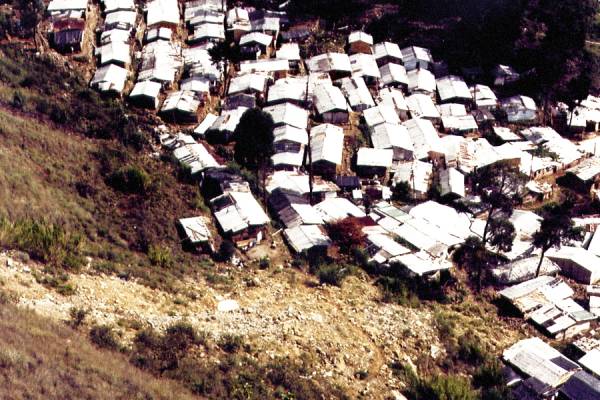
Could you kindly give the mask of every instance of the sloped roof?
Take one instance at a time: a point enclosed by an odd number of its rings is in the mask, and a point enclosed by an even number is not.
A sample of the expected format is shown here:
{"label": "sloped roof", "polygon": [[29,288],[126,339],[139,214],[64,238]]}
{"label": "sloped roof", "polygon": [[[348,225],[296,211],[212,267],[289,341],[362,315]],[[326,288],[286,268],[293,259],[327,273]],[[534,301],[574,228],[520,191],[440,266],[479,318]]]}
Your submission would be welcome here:
{"label": "sloped roof", "polygon": [[311,139],[312,162],[327,161],[337,165],[341,164],[342,160],[344,133],[342,128],[331,124],[322,124],[312,128],[310,133]]}
{"label": "sloped roof", "polygon": [[308,135],[306,129],[296,127],[291,125],[286,124],[281,126],[276,127],[273,132],[274,139],[274,143],[282,141],[289,141],[299,143],[305,146],[308,142]]}
{"label": "sloped roof", "polygon": [[379,91],[379,96],[377,100],[378,105],[387,105],[391,106],[398,111],[408,111],[409,109],[405,98],[401,90],[394,88],[384,88]]}
{"label": "sloped roof", "polygon": [[323,220],[327,223],[329,223],[349,217],[356,217],[360,218],[367,215],[359,208],[347,199],[340,197],[331,197],[326,199],[314,206],[315,208],[320,214]]}
{"label": "sloped roof", "polygon": [[266,34],[259,32],[252,32],[242,36],[240,39],[240,46],[243,46],[255,43],[259,44],[266,47],[270,46],[272,42],[273,38],[271,35]]}
{"label": "sloped roof", "polygon": [[228,94],[234,94],[244,92],[256,92],[260,93],[264,92],[267,82],[269,78],[266,74],[260,73],[252,73],[246,74],[239,75],[231,79]]}
{"label": "sloped roof", "polygon": [[408,84],[408,91],[410,92],[423,91],[421,92],[433,93],[436,88],[436,83],[434,75],[429,71],[425,69],[415,69],[407,72]]}
{"label": "sloped roof", "polygon": [[441,142],[438,134],[433,125],[430,121],[416,118],[406,121],[402,124],[407,128],[410,137],[413,143],[414,151],[416,159],[422,159],[428,157],[430,151],[441,153],[444,153],[444,149]]}
{"label": "sloped roof", "polygon": [[399,163],[393,178],[394,183],[407,182],[410,186],[411,190],[414,190],[418,192],[425,193],[429,190],[431,183],[433,171],[433,165],[429,163],[416,160],[415,161]]}
{"label": "sloped roof", "polygon": [[416,93],[406,98],[406,101],[412,117],[415,118],[425,118],[436,119],[440,118],[439,112],[432,99],[427,94]]}
{"label": "sloped roof", "polygon": [[[561,388],[560,391],[568,400],[577,400],[581,399],[598,400],[600,399],[600,380],[589,374],[583,371],[576,371],[573,375]],[[595,361],[596,370],[596,374],[598,374],[598,365],[600,365],[600,358],[597,357]]]}
{"label": "sloped roof", "polygon": [[463,174],[454,168],[448,168],[440,171],[440,184],[441,188],[440,193],[443,196],[449,194],[455,194],[461,197],[465,197],[465,178]]}
{"label": "sloped roof", "polygon": [[364,42],[370,45],[373,45],[373,37],[369,34],[362,31],[352,31],[348,37],[348,43],[352,44],[352,43],[360,41],[360,42]]}
{"label": "sloped roof", "polygon": [[143,81],[141,82],[137,82],[129,96],[132,97],[142,96],[147,97],[155,98],[155,99],[159,96],[161,88],[161,84],[157,82],[149,81]]}
{"label": "sloped roof", "polygon": [[285,229],[283,233],[287,241],[295,252],[300,253],[303,251],[308,250],[316,246],[328,247],[331,243],[330,239],[318,225],[301,225],[293,228]]}
{"label": "sloped roof", "polygon": [[352,69],[348,55],[344,53],[337,53],[329,52],[331,53],[326,53],[315,56],[307,60],[307,65],[310,72],[324,72],[339,71],[352,72]]}
{"label": "sloped roof", "polygon": [[401,84],[408,85],[408,76],[405,67],[399,64],[392,63],[388,63],[380,67],[379,69],[381,77],[380,86],[384,87],[390,85],[397,84]]}
{"label": "sloped roof", "polygon": [[167,23],[175,25],[179,24],[180,18],[179,6],[177,0],[153,0],[146,4],[147,10],[147,26],[151,27],[151,26],[162,23]]}
{"label": "sloped roof", "polygon": [[396,58],[402,61],[402,53],[399,47],[396,43],[388,42],[382,42],[374,45],[373,52],[376,60],[388,56]]}
{"label": "sloped roof", "polygon": [[381,76],[380,72],[374,57],[370,54],[358,53],[349,56],[350,63],[353,75],[361,77],[365,76],[367,77],[380,78]]}
{"label": "sloped roof", "polygon": [[277,125],[282,124],[290,125],[302,129],[306,129],[308,125],[308,117],[309,113],[308,110],[302,108],[294,104],[285,102],[287,103],[264,107],[263,111],[271,115],[275,124]]}
{"label": "sloped roof", "polygon": [[283,43],[280,48],[276,52],[276,57],[280,59],[284,59],[290,61],[297,61],[301,59],[300,54],[300,49],[298,43]]}
{"label": "sloped roof", "polygon": [[277,102],[283,100],[293,100],[301,102],[307,100],[307,78],[287,77],[286,78],[278,79],[274,84],[269,87],[267,101],[270,103]]}
{"label": "sloped roof", "polygon": [[399,148],[411,151],[414,150],[412,141],[405,126],[397,124],[384,123],[376,126],[371,130],[371,139],[374,148],[378,149],[395,148]]}
{"label": "sloped roof", "polygon": [[471,92],[466,84],[463,79],[457,76],[450,75],[436,80],[436,84],[439,96],[442,102],[457,98],[462,99],[471,99]]}
{"label": "sloped roof", "polygon": [[107,92],[115,92],[120,93],[123,91],[127,77],[127,70],[119,66],[112,64],[108,64],[108,65],[98,68],[95,73],[90,83],[91,87],[97,87],[100,91]]}
{"label": "sloped roof", "polygon": [[208,227],[208,218],[201,216],[197,217],[185,218],[179,219],[179,223],[183,228],[187,238],[194,244],[199,243],[206,242],[210,240],[212,235]]}
{"label": "sloped roof", "polygon": [[400,119],[397,114],[393,106],[386,104],[380,104],[376,106],[365,110],[364,109],[363,116],[366,123],[369,128],[373,128],[380,124],[386,123],[395,125],[400,124]]}
{"label": "sloped roof", "polygon": [[344,93],[349,103],[352,108],[363,106],[370,107],[375,105],[374,101],[362,77],[358,76],[344,78],[338,81],[341,87],[342,92]]}
{"label": "sloped roof", "polygon": [[339,88],[329,84],[317,84],[314,88],[314,103],[319,114],[336,111],[347,111],[348,108],[345,97]]}

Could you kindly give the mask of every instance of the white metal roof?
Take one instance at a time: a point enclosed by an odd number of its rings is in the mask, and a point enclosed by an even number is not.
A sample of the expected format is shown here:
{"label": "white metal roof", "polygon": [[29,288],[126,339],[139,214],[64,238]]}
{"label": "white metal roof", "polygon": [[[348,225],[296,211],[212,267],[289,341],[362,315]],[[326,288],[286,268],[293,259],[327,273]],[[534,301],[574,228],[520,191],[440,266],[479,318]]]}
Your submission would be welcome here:
{"label": "white metal roof", "polygon": [[384,88],[379,91],[379,96],[377,100],[378,105],[388,105],[393,107],[397,112],[402,111],[409,111],[408,106],[405,98],[401,90],[394,88]]}
{"label": "white metal roof", "polygon": [[349,56],[350,63],[353,75],[356,76],[363,77],[380,78],[381,76],[380,72],[374,57],[370,54],[358,53]]}
{"label": "white metal roof", "polygon": [[161,88],[161,84],[157,82],[149,81],[143,81],[141,82],[137,82],[134,87],[129,96],[134,97],[140,96],[149,97],[155,99],[159,96]]}
{"label": "white metal roof", "polygon": [[100,44],[107,44],[113,42],[121,42],[126,43],[130,40],[131,36],[129,31],[121,29],[117,29],[115,28],[101,33]]}
{"label": "white metal roof", "polygon": [[383,43],[378,43],[374,45],[374,52],[373,50],[374,55],[377,60],[387,56],[396,58],[401,61],[403,57],[401,51],[399,47],[396,43],[388,42],[381,42]]}
{"label": "white metal roof", "polygon": [[348,43],[353,44],[351,43],[358,42],[363,42],[369,45],[373,45],[373,37],[369,34],[362,31],[354,31],[349,34],[348,39]]}
{"label": "white metal roof", "polygon": [[261,32],[252,32],[242,36],[240,39],[240,46],[248,45],[254,43],[256,43],[266,47],[270,46],[272,42],[273,38],[271,35],[265,34]]}
{"label": "white metal roof", "polygon": [[389,85],[400,84],[408,85],[408,76],[405,67],[399,64],[392,63],[388,63],[380,67],[379,69],[381,77],[380,86],[384,87]]}
{"label": "white metal roof", "polygon": [[[309,193],[309,176],[303,173],[294,171],[276,171],[267,178],[267,192],[270,193],[275,189],[280,188],[290,192],[302,195]],[[313,186],[313,193],[336,193],[340,188],[332,182],[320,179],[314,179]]]}
{"label": "white metal roof", "polygon": [[97,54],[100,56],[100,64],[104,65],[109,63],[118,62],[125,64],[129,64],[131,62],[130,47],[127,43],[119,42],[117,41],[106,44],[96,49]]}
{"label": "white metal roof", "polygon": [[319,114],[335,111],[347,111],[348,107],[344,95],[338,87],[328,84],[317,84],[314,88],[314,103]]}
{"label": "white metal roof", "polygon": [[225,132],[229,132],[233,133],[239,122],[241,117],[248,108],[242,107],[238,107],[238,108],[231,110],[224,111],[215,121],[209,129]]}
{"label": "white metal roof", "polygon": [[262,59],[260,60],[254,60],[242,61],[240,64],[240,73],[257,72],[265,72],[267,73],[272,72],[289,71],[289,64],[288,60],[284,59]]}
{"label": "white metal roof", "polygon": [[449,194],[455,194],[461,197],[465,197],[465,188],[464,175],[455,168],[448,168],[440,171],[440,184],[441,188],[440,192],[442,196]]}
{"label": "white metal roof", "polygon": [[203,23],[195,26],[192,34],[188,36],[188,41],[198,41],[204,39],[225,40],[225,33],[223,25],[207,23]]}
{"label": "white metal roof", "polygon": [[577,361],[585,368],[597,376],[600,376],[600,348],[597,348],[590,351],[581,358]]}
{"label": "white metal roof", "polygon": [[196,217],[185,218],[179,219],[179,223],[183,228],[185,232],[187,238],[194,244],[208,241],[211,237],[211,233],[208,227],[208,218],[201,216]]}
{"label": "white metal roof", "polygon": [[329,52],[331,53],[326,53],[315,56],[307,60],[307,65],[310,72],[326,72],[337,71],[352,72],[352,69],[348,55],[344,53],[339,53]]}
{"label": "white metal roof", "polygon": [[523,139],[509,128],[507,127],[498,127],[494,126],[493,129],[494,133],[503,140],[508,142],[509,141],[519,141]]}
{"label": "white metal roof", "polygon": [[302,146],[299,152],[294,152],[291,151],[287,152],[283,152],[277,153],[271,156],[271,160],[274,166],[290,166],[299,167],[302,165],[304,154],[304,146]]}
{"label": "white metal roof", "polygon": [[440,119],[440,115],[438,110],[433,101],[428,95],[420,93],[415,93],[406,98],[406,101],[412,117],[417,118]]}
{"label": "white metal roof", "polygon": [[439,96],[442,102],[447,101],[453,99],[464,99],[471,100],[471,93],[468,87],[462,78],[456,76],[450,75],[436,80],[436,84]]}
{"label": "white metal roof", "polygon": [[475,99],[475,104],[479,107],[495,107],[497,104],[497,96],[489,86],[478,84],[470,87],[471,97]]}
{"label": "white metal roof", "polygon": [[301,60],[300,53],[299,43],[283,43],[280,48],[276,52],[276,57],[282,59],[290,61],[297,61]]}
{"label": "white metal roof", "polygon": [[366,123],[369,128],[372,128],[380,124],[386,123],[393,124],[400,124],[400,119],[397,114],[395,110],[392,106],[385,104],[380,104],[376,106],[365,110],[364,109],[363,115]]}
{"label": "white metal roof", "polygon": [[264,92],[267,82],[269,78],[266,74],[262,73],[251,73],[247,74],[239,75],[231,79],[228,94],[230,95],[243,92],[256,92],[260,93]]}
{"label": "white metal roof", "polygon": [[50,13],[63,11],[80,10],[85,11],[87,8],[88,0],[53,0],[48,4],[47,11]]}
{"label": "white metal roof", "polygon": [[136,11],[116,11],[110,13],[106,15],[104,25],[122,24],[133,27],[136,25],[137,15]]}
{"label": "white metal roof", "polygon": [[431,185],[433,170],[433,165],[429,163],[417,160],[414,161],[398,163],[393,179],[394,183],[405,182],[409,184],[411,189],[421,193],[427,193]]}
{"label": "white metal roof", "polygon": [[436,83],[434,75],[429,71],[425,69],[417,69],[407,72],[408,84],[408,92],[420,92],[433,93],[436,88]]}
{"label": "white metal roof", "polygon": [[392,166],[393,162],[393,149],[379,149],[362,147],[358,150],[357,157],[357,166],[382,167],[388,168]]}
{"label": "white metal roof", "polygon": [[422,276],[434,272],[451,268],[452,264],[441,257],[435,258],[422,251],[417,253],[411,253],[398,256],[393,258],[391,261],[398,261],[416,275]]}
{"label": "white metal roof", "polygon": [[204,135],[209,128],[213,125],[218,118],[218,116],[214,114],[210,113],[207,113],[207,114],[201,123],[194,129],[194,133],[198,135]]}
{"label": "white metal roof", "polygon": [[291,247],[295,252],[300,253],[303,251],[308,250],[316,246],[323,246],[327,247],[331,244],[331,240],[318,225],[301,225],[293,228],[285,229],[283,233]]}
{"label": "white metal roof", "polygon": [[196,143],[183,145],[177,148],[173,151],[173,155],[180,163],[189,167],[192,175],[212,167],[218,167],[219,165],[211,154],[207,150],[203,144],[195,142]]}
{"label": "white metal roof", "polygon": [[120,93],[123,91],[127,77],[127,70],[119,66],[112,64],[107,65],[97,69],[90,83],[91,86],[98,88],[98,90],[105,92],[115,92]]}
{"label": "white metal roof", "polygon": [[115,11],[124,10],[128,10],[135,11],[135,4],[133,0],[103,0],[104,9],[104,13],[109,13]]}
{"label": "white metal roof", "polygon": [[477,123],[472,115],[466,115],[464,116],[454,116],[442,117],[442,125],[446,130],[462,132],[471,131],[477,131],[478,127]]}
{"label": "white metal roof", "polygon": [[412,152],[414,149],[411,139],[405,126],[397,124],[384,123],[376,126],[372,129],[370,134],[373,146],[375,149],[398,148],[408,150]]}
{"label": "white metal roof", "polygon": [[274,138],[274,143],[285,141],[289,141],[299,143],[305,146],[308,142],[308,135],[306,129],[295,127],[291,125],[285,125],[276,127],[273,132]]}
{"label": "white metal roof", "polygon": [[342,128],[331,124],[322,124],[312,128],[310,133],[311,137],[311,142],[312,162],[327,161],[337,165],[340,165],[342,161],[343,149],[344,133]]}
{"label": "white metal roof", "polygon": [[442,117],[457,116],[464,116],[468,115],[466,108],[463,104],[455,103],[444,103],[446,104],[441,104],[437,106],[439,110]]}
{"label": "white metal roof", "polygon": [[413,143],[415,158],[418,159],[422,159],[428,157],[430,150],[439,153],[444,153],[444,149],[437,132],[430,121],[421,119],[410,119],[402,124],[407,128],[410,137]]}
{"label": "white metal roof", "polygon": [[401,49],[402,54],[404,63],[406,65],[412,64],[418,61],[422,61],[430,63],[433,61],[430,50],[422,47],[412,46]]}
{"label": "white metal roof", "polygon": [[338,81],[341,87],[342,92],[344,93],[350,105],[353,109],[357,107],[363,108],[375,106],[375,103],[368,88],[365,83],[363,77],[358,76],[344,78]]}
{"label": "white metal roof", "polygon": [[575,175],[581,180],[585,182],[590,180],[594,178],[600,174],[600,158],[595,157],[591,157],[582,161],[577,165],[567,170],[567,172]]}
{"label": "white metal roof", "polygon": [[277,125],[282,124],[290,125],[302,129],[306,129],[308,125],[308,119],[309,111],[291,103],[286,102],[286,103],[274,105],[263,108],[263,111],[271,115],[275,124]]}
{"label": "white metal roof", "polygon": [[327,198],[313,207],[318,211],[322,218],[327,223],[329,223],[349,217],[363,217],[367,215],[359,208],[347,199],[340,197],[334,197],[330,198]]}
{"label": "white metal roof", "polygon": [[166,23],[175,25],[179,24],[180,20],[179,4],[178,4],[177,0],[153,0],[146,4],[147,10],[147,26],[151,27],[151,26],[162,23]]}
{"label": "white metal roof", "polygon": [[285,77],[287,78],[278,79],[274,84],[269,87],[267,101],[270,103],[278,102],[284,100],[292,100],[300,102],[307,100],[307,78],[291,77]]}
{"label": "white metal roof", "polygon": [[193,76],[182,81],[181,80],[180,89],[182,90],[186,90],[194,92],[198,94],[202,94],[202,93],[206,94],[210,93],[211,82],[209,79],[199,76]]}
{"label": "white metal roof", "polygon": [[192,114],[196,112],[200,104],[193,91],[180,90],[175,92],[170,93],[165,100],[162,106],[161,111],[165,112],[177,110],[183,112]]}

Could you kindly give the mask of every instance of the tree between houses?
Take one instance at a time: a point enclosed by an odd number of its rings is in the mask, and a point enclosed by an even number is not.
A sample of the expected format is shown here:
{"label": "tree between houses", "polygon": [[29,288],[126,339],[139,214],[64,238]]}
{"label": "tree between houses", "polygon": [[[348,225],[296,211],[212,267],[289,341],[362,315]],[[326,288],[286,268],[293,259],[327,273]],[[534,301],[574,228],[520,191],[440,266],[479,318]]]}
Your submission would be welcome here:
{"label": "tree between houses", "polygon": [[266,205],[266,173],[271,161],[271,156],[274,154],[273,145],[274,136],[273,135],[274,123],[271,115],[257,108],[253,108],[244,112],[234,132],[235,145],[234,150],[234,158],[239,164],[260,175],[261,184],[261,188],[263,195],[263,201]]}
{"label": "tree between houses", "polygon": [[559,248],[563,245],[571,241],[581,240],[583,236],[583,231],[579,228],[575,227],[570,215],[570,211],[572,208],[572,203],[566,200],[563,204],[550,206],[543,211],[543,219],[539,229],[533,234],[533,246],[541,250],[541,254],[536,271],[536,277],[538,277],[544,257],[547,251],[552,248]]}

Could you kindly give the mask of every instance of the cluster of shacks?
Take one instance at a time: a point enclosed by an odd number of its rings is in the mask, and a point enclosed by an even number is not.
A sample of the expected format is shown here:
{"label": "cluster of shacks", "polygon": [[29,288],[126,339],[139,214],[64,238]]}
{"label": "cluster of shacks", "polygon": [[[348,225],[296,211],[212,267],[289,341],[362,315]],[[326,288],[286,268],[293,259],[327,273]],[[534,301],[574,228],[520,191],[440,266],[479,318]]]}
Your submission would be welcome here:
{"label": "cluster of shacks", "polygon": [[[155,110],[165,121],[195,125],[185,134],[161,134],[161,143],[199,182],[220,234],[244,250],[264,240],[271,215],[281,225],[280,233],[294,253],[326,255],[332,244],[326,226],[350,217],[359,224],[370,261],[393,268],[405,268],[416,276],[433,275],[451,267],[450,253],[470,236],[482,236],[486,220],[476,208],[452,207],[455,202],[474,204],[467,176],[478,170],[499,163],[509,163],[530,179],[522,188],[525,203],[538,204],[551,198],[556,188],[553,177],[560,173],[562,184],[581,194],[600,199],[600,163],[597,138],[590,134],[600,128],[600,99],[590,96],[571,108],[559,102],[548,115],[539,110],[534,99],[513,90],[521,75],[508,65],[497,65],[485,80],[449,72],[444,62],[434,59],[429,49],[386,41],[376,42],[367,32],[350,32],[345,48],[312,55],[304,44],[317,24],[290,24],[285,12],[227,5],[221,0],[152,0],[142,5],[130,0],[104,0],[101,5],[103,17],[95,41],[98,66],[90,85],[105,93],[126,94],[131,104]],[[569,338],[587,331],[599,315],[600,235],[595,235],[600,217],[582,217],[576,223],[587,231],[585,240],[548,252],[536,279],[538,257],[532,245],[532,235],[540,227],[540,217],[531,211],[516,210],[509,219],[517,231],[511,251],[503,253],[508,262],[491,271],[498,284],[507,287],[499,293],[544,334],[554,338]],[[590,390],[597,396],[597,385],[588,366],[598,359],[597,349],[582,357],[585,373],[576,364],[558,361],[534,342],[528,355],[527,346],[517,345],[504,356],[520,375],[519,396],[557,394],[571,400]],[[263,205],[252,193],[250,184],[234,169],[228,168],[205,139],[228,145],[245,110],[259,107],[274,119],[273,156]],[[77,52],[85,39],[87,0],[52,0],[48,7],[53,45],[61,51]],[[206,217],[189,216],[178,221],[183,237],[211,252],[215,230]],[[391,194],[401,184],[415,204],[399,208],[391,199]],[[587,285],[585,304],[574,300],[573,281]],[[439,201],[430,200],[432,191],[439,195]]]}

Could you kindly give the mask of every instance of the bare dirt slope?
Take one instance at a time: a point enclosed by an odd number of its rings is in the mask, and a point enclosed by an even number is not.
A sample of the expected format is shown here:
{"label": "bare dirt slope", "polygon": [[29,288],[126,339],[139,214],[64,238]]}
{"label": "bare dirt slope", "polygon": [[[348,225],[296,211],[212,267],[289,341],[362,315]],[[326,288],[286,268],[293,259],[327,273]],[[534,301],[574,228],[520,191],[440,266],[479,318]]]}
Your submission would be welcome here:
{"label": "bare dirt slope", "polygon": [[[360,393],[373,398],[382,398],[401,385],[388,366],[393,362],[414,363],[420,358],[430,356],[441,348],[432,319],[433,311],[426,307],[415,309],[380,303],[378,290],[368,281],[354,277],[348,279],[342,288],[317,285],[311,277],[295,270],[280,269],[245,271],[245,279],[237,281],[227,291],[215,289],[201,281],[181,281],[180,295],[175,295],[111,276],[82,274],[72,275],[70,281],[76,288],[76,294],[66,297],[37,283],[34,276],[39,266],[22,264],[3,254],[0,258],[0,277],[3,289],[17,299],[20,306],[33,309],[42,315],[57,320],[68,320],[70,311],[73,307],[90,310],[88,323],[110,324],[117,328],[126,344],[135,332],[131,327],[148,324],[160,330],[179,320],[186,320],[198,329],[216,337],[227,334],[240,335],[252,346],[252,356],[263,361],[276,356],[311,357],[319,367],[314,373],[314,378],[324,378],[341,385],[356,395]],[[495,330],[481,321],[466,322],[474,328],[480,327],[488,340],[498,346],[511,342],[515,334]]]}

